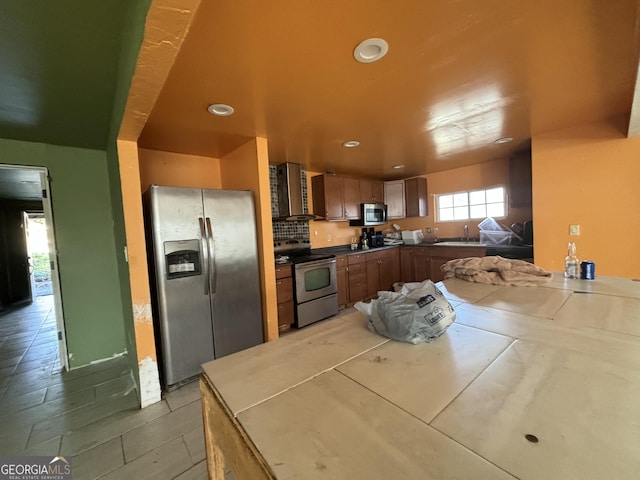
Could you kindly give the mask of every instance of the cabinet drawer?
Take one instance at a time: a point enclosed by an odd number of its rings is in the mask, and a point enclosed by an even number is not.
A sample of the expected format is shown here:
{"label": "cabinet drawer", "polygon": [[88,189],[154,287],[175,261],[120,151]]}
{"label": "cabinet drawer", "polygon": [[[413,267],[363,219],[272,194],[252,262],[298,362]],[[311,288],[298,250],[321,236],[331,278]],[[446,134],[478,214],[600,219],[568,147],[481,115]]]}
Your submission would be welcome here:
{"label": "cabinet drawer", "polygon": [[372,252],[365,254],[365,258],[367,262],[370,262],[379,260],[384,256],[384,252],[382,251],[378,251],[376,252]]}
{"label": "cabinet drawer", "polygon": [[276,266],[275,271],[276,275],[276,279],[278,279],[292,276],[292,266],[290,265],[283,265],[281,266]]}
{"label": "cabinet drawer", "polygon": [[354,276],[360,273],[365,274],[366,272],[366,264],[367,263],[363,262],[362,263],[350,264],[348,268],[349,274],[350,277]]}
{"label": "cabinet drawer", "polygon": [[282,303],[278,304],[278,326],[291,325],[294,321],[294,305],[293,301],[289,301]]}
{"label": "cabinet drawer", "polygon": [[351,255],[347,256],[349,266],[356,264],[361,263],[366,261],[366,254],[355,254]]}
{"label": "cabinet drawer", "polygon": [[277,297],[278,304],[293,300],[293,285],[291,276],[286,278],[277,279],[276,283]]}
{"label": "cabinet drawer", "polygon": [[336,258],[336,264],[337,268],[343,268],[347,266],[348,265],[348,261],[346,256],[341,256]]}

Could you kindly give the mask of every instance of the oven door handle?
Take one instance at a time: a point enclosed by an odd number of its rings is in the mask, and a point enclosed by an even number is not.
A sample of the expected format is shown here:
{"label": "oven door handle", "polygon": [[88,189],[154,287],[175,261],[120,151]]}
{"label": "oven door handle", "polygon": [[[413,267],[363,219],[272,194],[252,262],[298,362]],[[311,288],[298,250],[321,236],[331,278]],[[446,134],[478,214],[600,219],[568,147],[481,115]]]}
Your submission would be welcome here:
{"label": "oven door handle", "polygon": [[328,259],[318,260],[310,262],[295,264],[295,270],[312,268],[320,266],[326,266],[332,264],[336,264],[337,262],[335,258],[331,259],[331,258]]}

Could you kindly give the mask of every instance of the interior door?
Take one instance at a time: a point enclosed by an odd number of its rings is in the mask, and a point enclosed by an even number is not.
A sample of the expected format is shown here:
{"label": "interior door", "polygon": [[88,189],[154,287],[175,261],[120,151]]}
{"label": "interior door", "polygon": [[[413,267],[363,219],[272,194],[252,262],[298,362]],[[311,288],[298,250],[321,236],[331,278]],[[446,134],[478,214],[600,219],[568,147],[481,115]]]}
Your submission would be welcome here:
{"label": "interior door", "polygon": [[10,304],[14,306],[23,306],[31,303],[33,299],[33,294],[31,289],[28,247],[26,231],[22,212],[16,209],[12,214],[7,216],[3,229],[6,229],[6,234],[7,250],[9,254],[7,259],[9,276],[9,295]]}
{"label": "interior door", "polygon": [[68,371],[69,368],[68,355],[66,339],[66,335],[61,298],[61,294],[59,272],[57,260],[57,249],[53,225],[54,223],[51,200],[50,188],[48,178],[48,171],[40,171],[40,181],[43,194],[42,204],[46,225],[48,246],[51,274],[52,290],[54,298],[54,304],[57,330],[59,353],[59,359],[61,367]]}

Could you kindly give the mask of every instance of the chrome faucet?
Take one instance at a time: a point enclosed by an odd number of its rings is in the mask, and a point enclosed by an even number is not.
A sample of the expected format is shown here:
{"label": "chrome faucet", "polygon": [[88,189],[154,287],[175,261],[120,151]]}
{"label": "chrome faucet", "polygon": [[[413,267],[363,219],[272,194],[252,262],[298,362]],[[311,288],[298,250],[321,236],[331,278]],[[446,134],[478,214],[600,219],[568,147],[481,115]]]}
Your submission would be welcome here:
{"label": "chrome faucet", "polygon": [[465,241],[469,241],[468,225],[464,225],[464,239]]}

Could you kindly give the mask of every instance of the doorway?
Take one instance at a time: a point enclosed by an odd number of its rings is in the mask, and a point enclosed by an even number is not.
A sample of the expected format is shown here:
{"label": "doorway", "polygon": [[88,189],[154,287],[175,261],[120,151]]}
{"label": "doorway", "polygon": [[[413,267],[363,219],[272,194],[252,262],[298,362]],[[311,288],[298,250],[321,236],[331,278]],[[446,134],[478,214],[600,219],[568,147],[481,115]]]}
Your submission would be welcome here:
{"label": "doorway", "polygon": [[43,298],[50,296],[53,306],[58,344],[58,359],[62,368],[68,371],[68,358],[57,259],[54,222],[48,172],[46,167],[31,167],[0,164],[0,230],[2,234],[0,238],[0,283],[0,323],[4,314],[33,303],[38,297]]}
{"label": "doorway", "polygon": [[33,297],[53,295],[51,270],[49,257],[50,253],[48,242],[46,219],[43,212],[24,212],[23,218],[27,237],[27,245],[30,268],[30,277]]}

